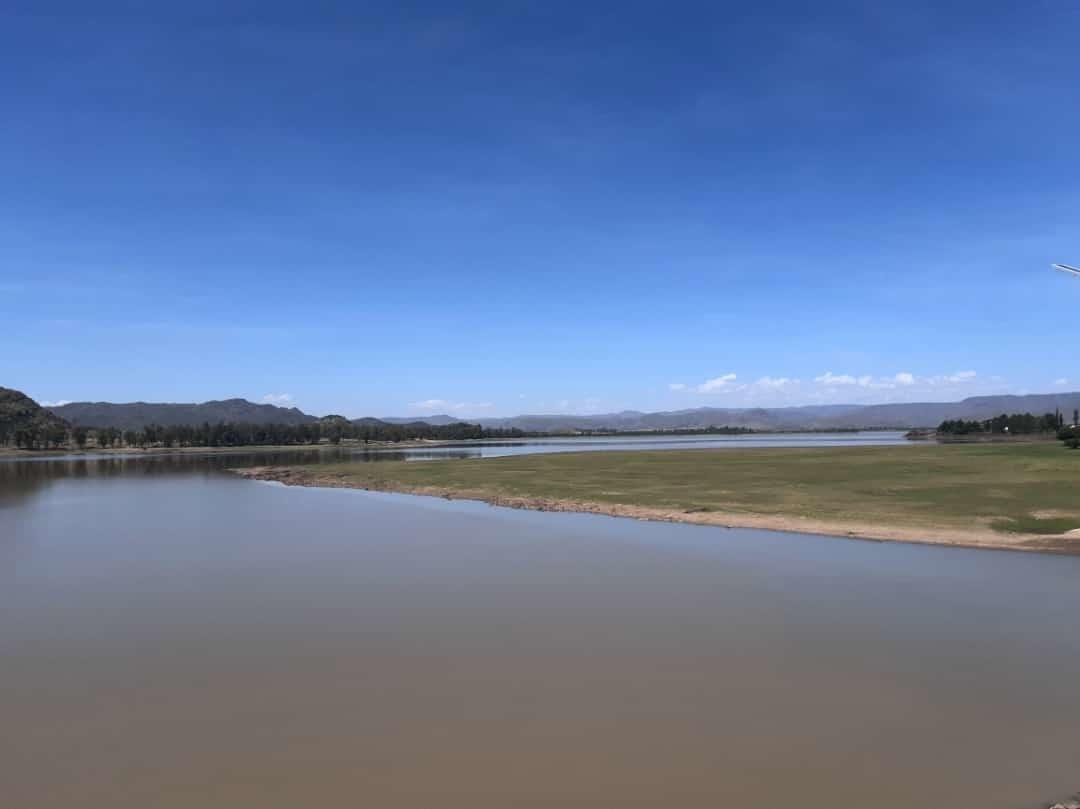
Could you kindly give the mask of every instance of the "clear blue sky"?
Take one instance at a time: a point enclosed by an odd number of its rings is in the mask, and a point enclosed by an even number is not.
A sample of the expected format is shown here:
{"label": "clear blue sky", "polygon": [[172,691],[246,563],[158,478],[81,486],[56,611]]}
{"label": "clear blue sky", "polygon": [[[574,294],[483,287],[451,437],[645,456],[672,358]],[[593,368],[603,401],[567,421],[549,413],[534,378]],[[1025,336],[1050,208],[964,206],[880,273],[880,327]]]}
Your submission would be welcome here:
{"label": "clear blue sky", "polygon": [[15,2],[0,8],[0,318],[4,331],[0,381],[42,400],[191,401],[237,396],[289,400],[309,412],[384,415],[444,411],[464,415],[853,401],[949,399],[990,391],[1035,392],[1080,388],[1080,281],[1050,271],[1051,261],[1080,261],[1080,104],[1080,6],[1072,2],[743,3],[525,2]]}

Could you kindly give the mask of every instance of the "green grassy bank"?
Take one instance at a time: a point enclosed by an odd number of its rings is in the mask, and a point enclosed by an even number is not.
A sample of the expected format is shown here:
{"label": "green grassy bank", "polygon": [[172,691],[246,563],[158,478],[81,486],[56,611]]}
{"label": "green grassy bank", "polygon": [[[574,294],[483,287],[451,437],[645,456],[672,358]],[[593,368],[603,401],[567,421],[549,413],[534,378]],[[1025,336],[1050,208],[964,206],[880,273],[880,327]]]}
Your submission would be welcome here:
{"label": "green grassy bank", "polygon": [[837,526],[837,533],[859,533],[858,526],[930,532],[941,530],[997,534],[1058,535],[1080,528],[1080,454],[1055,443],[829,448],[591,452],[521,456],[496,459],[320,465],[268,471],[253,476],[306,485],[325,485],[444,494],[540,508],[559,502],[634,507],[696,517],[687,521],[708,522],[710,513],[734,518],[734,524],[754,524],[738,517],[772,518],[774,527],[788,527],[778,519]]}

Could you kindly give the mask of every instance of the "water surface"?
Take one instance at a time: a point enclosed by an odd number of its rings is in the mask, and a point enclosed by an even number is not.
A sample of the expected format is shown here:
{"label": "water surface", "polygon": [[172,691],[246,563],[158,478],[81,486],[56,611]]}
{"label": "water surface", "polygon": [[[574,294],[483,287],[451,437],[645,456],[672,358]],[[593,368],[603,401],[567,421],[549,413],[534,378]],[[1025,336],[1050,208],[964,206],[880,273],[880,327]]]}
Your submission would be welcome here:
{"label": "water surface", "polygon": [[476,504],[338,490],[294,489],[232,478],[215,458],[0,463],[0,780],[4,806],[164,809],[327,806],[422,807],[806,807],[810,809],[966,806],[1019,809],[1063,797],[1080,786],[1080,631],[1080,558],[912,546],[569,515],[499,510]]}
{"label": "water surface", "polygon": [[301,445],[279,450],[239,447],[226,452],[189,450],[182,452],[155,450],[131,453],[90,453],[66,455],[16,456],[0,456],[0,461],[39,462],[62,460],[158,459],[166,456],[178,464],[246,466],[273,463],[356,462],[469,458],[487,458],[559,452],[774,447],[805,447],[911,445],[901,431],[865,431],[841,433],[787,433],[731,435],[645,436],[626,435],[537,438],[502,440],[491,439],[433,443],[422,446],[369,446],[353,444],[311,446]]}

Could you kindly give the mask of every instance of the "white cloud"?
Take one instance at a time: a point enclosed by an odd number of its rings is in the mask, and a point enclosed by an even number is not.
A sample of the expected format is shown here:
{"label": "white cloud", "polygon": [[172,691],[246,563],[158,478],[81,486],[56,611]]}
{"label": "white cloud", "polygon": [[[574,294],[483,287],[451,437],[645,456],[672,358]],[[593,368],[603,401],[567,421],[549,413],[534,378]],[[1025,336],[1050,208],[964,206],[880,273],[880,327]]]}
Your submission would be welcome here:
{"label": "white cloud", "polygon": [[1053,383],[1054,386],[1066,386],[1070,383],[1067,378],[1062,377],[1055,380]]}
{"label": "white cloud", "polygon": [[58,400],[56,401],[43,401],[39,402],[40,406],[48,408],[56,407],[60,407],[71,403],[71,400]]}
{"label": "white cloud", "polygon": [[696,385],[690,385],[683,383],[672,383],[667,386],[669,390],[677,392],[690,391],[701,394],[723,393],[728,394],[740,394],[758,403],[762,398],[771,399],[794,392],[802,384],[798,378],[763,376],[750,383],[738,383],[736,373],[727,373]]}
{"label": "white cloud", "polygon": [[952,374],[929,377],[920,377],[908,372],[898,372],[891,376],[876,377],[868,375],[835,374],[829,371],[814,378],[815,382],[827,387],[855,386],[867,389],[890,390],[900,387],[919,387],[946,384],[958,384],[971,382],[977,378],[976,371],[960,371]]}
{"label": "white cloud", "polygon": [[671,383],[667,386],[670,391],[717,395],[727,406],[789,406],[802,404],[843,402],[857,404],[922,401],[945,401],[981,393],[987,394],[1014,392],[1003,377],[981,377],[973,369],[922,377],[914,372],[903,371],[882,375],[827,372],[804,380],[792,377],[766,375],[757,377],[751,382],[739,382],[733,372],[697,384]]}
{"label": "white cloud", "polygon": [[[847,374],[835,375],[830,370],[815,378],[814,381],[827,386],[854,385],[859,384],[859,380],[855,377]],[[869,379],[867,376],[862,379]]]}
{"label": "white cloud", "polygon": [[436,398],[424,400],[408,403],[410,409],[432,413],[439,410],[459,412],[486,409],[493,407],[493,403],[489,402],[456,402],[448,400]]}
{"label": "white cloud", "polygon": [[965,382],[973,380],[977,377],[977,373],[971,369],[966,371],[960,371],[946,377],[947,382],[958,383]]}
{"label": "white cloud", "polygon": [[293,400],[292,394],[282,393],[277,394],[269,393],[260,398],[262,403],[281,406],[291,404]]}
{"label": "white cloud", "polygon": [[799,385],[799,380],[782,377],[776,378],[768,376],[764,376],[755,381],[753,385],[759,388],[769,390],[781,390],[792,386]]}
{"label": "white cloud", "polygon": [[735,373],[729,373],[709,380],[697,386],[696,391],[703,393],[707,393],[725,389],[730,387],[733,382],[738,378]]}

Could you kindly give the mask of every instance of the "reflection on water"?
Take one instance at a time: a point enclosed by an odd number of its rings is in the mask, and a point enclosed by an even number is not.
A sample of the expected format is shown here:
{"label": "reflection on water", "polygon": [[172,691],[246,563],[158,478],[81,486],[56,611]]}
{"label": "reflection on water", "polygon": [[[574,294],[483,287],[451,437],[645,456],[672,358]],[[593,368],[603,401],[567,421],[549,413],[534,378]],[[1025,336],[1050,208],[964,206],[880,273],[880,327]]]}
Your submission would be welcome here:
{"label": "reflection on water", "polygon": [[558,452],[730,448],[803,447],[910,445],[901,431],[867,431],[846,433],[796,433],[729,435],[651,436],[618,435],[614,436],[525,439],[513,441],[475,441],[407,451],[383,450],[403,459],[433,459],[443,457],[487,457]]}
{"label": "reflection on water", "polygon": [[[240,480],[221,472],[237,455],[0,463],[0,753],[3,806],[94,809],[224,807],[375,806],[388,809],[630,806],[835,807],[1036,807],[1073,792],[1078,784],[1080,558],[956,550],[496,509],[477,504],[338,490],[294,489]],[[249,452],[244,463],[278,462]]]}

